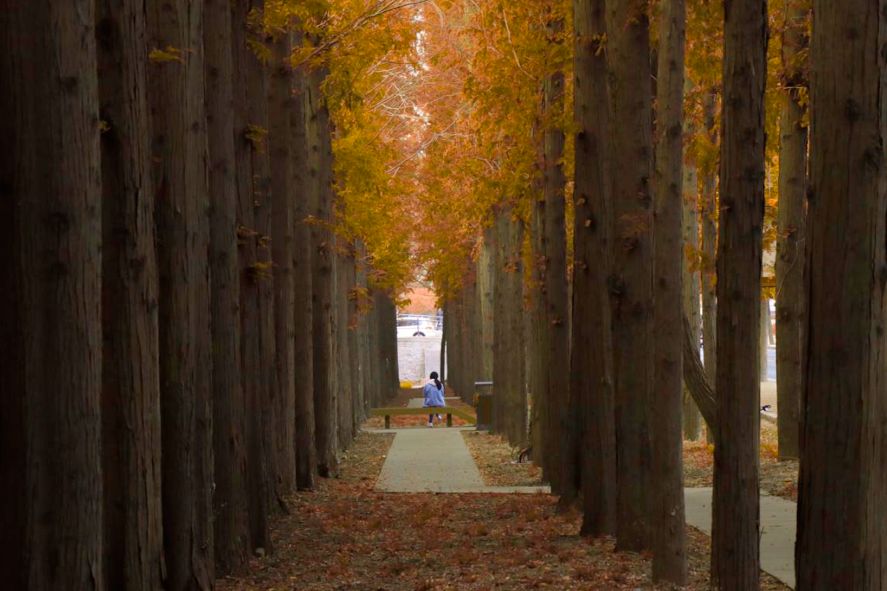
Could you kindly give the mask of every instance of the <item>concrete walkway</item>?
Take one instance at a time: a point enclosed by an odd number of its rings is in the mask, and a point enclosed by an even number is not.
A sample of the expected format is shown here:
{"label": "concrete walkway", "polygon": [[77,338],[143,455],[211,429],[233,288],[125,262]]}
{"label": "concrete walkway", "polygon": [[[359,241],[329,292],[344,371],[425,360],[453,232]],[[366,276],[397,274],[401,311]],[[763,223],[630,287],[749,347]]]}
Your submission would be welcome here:
{"label": "concrete walkway", "polygon": [[376,490],[392,492],[475,493],[549,493],[549,487],[494,487],[486,486],[461,434],[467,428],[452,428],[437,427],[393,430],[396,434],[376,485]]}
{"label": "concrete walkway", "polygon": [[[761,568],[792,588],[795,588],[794,551],[796,532],[796,503],[763,493],[760,498],[761,539],[760,544]],[[685,507],[687,523],[711,536],[712,488],[687,488],[685,492]]]}
{"label": "concrete walkway", "polygon": [[[396,434],[376,485],[378,491],[408,493],[549,493],[550,487],[487,487],[460,432],[474,427],[456,428],[435,427],[389,430],[373,429],[374,432],[392,432]],[[761,535],[760,552],[762,569],[793,588],[795,584],[794,561],[794,550],[796,523],[796,503],[762,493],[761,500]],[[685,494],[687,524],[711,535],[711,488],[687,488]]]}

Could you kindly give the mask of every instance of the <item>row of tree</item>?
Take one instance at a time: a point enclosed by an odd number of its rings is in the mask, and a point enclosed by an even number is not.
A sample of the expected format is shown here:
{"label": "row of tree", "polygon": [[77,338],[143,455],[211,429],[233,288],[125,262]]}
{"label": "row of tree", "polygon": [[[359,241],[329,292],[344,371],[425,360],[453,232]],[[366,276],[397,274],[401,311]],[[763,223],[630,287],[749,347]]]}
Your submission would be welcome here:
{"label": "row of tree", "polygon": [[292,58],[294,50],[319,43],[300,30],[294,3],[254,0],[97,0],[10,2],[0,3],[0,103],[6,115],[0,124],[7,146],[0,158],[0,456],[0,526],[4,540],[0,569],[6,587],[18,589],[210,589],[216,576],[242,569],[251,553],[270,552],[269,517],[284,509],[290,491],[313,488],[316,475],[335,476],[338,453],[350,443],[367,411],[397,389],[394,284],[375,263],[375,243],[343,228],[333,181],[333,123],[324,88],[327,69]]}
{"label": "row of tree", "polygon": [[[479,378],[495,380],[494,427],[516,444],[529,442],[553,489],[568,503],[581,497],[587,535],[614,534],[621,549],[652,549],[654,578],[682,583],[686,576],[681,454],[682,428],[698,434],[692,420],[702,411],[715,446],[712,579],[718,589],[751,589],[759,587],[759,433],[762,296],[777,299],[780,456],[801,458],[797,558],[799,589],[880,589],[887,580],[883,549],[887,531],[875,508],[885,497],[885,374],[885,214],[882,82],[887,62],[873,48],[885,17],[871,1],[840,7],[814,1],[811,48],[807,48],[812,6],[798,0],[769,8],[759,1],[711,2],[575,0],[570,19],[561,4],[490,2],[448,3],[449,13],[430,18],[425,41],[433,68],[461,68],[460,77],[431,74],[460,99],[434,104],[431,126],[434,142],[424,176],[433,205],[426,220],[445,212],[444,228],[458,228],[455,253],[442,253],[440,241],[429,239],[425,257],[445,299],[451,384],[466,398]],[[775,283],[764,282],[762,252],[776,242]],[[704,342],[704,366],[697,353],[700,331]],[[685,403],[682,380],[696,404]],[[777,36],[767,36],[770,23],[778,23]],[[532,408],[527,432],[526,399]]]}

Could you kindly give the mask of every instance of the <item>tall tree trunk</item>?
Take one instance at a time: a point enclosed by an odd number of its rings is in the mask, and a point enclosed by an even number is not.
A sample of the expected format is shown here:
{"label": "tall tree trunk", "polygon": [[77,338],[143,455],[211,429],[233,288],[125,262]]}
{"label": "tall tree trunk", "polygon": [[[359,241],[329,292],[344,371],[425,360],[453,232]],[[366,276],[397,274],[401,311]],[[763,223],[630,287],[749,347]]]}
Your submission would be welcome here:
{"label": "tall tree trunk", "polygon": [[664,0],[661,7],[657,78],[657,134],[654,176],[654,256],[655,276],[654,339],[655,343],[654,390],[650,408],[657,418],[650,423],[653,454],[651,520],[653,531],[653,580],[684,585],[687,577],[682,456],[682,360],[681,349],[683,322],[682,277],[683,246],[682,233],[683,201],[683,124],[684,54],[686,15],[684,0]]}
{"label": "tall tree trunk", "polygon": [[803,91],[807,83],[802,65],[808,44],[806,37],[810,3],[806,0],[790,0],[785,6],[785,27],[782,39],[782,62],[784,91],[781,98],[779,173],[779,197],[777,217],[777,254],[775,263],[776,285],[776,341],[778,436],[779,458],[800,458],[800,418],[803,365],[803,342],[802,329],[806,295],[804,287],[805,263],[804,255],[806,215],[807,128],[804,119],[806,108],[803,102]]}
{"label": "tall tree trunk", "polygon": [[649,495],[651,456],[648,414],[653,375],[652,194],[650,184],[652,169],[652,95],[649,91],[651,77],[648,2],[644,0],[632,4],[618,0],[607,0],[607,28],[610,92],[612,159],[612,265],[609,283],[611,295],[614,366],[618,479],[617,546],[625,550],[640,550],[649,546]]}
{"label": "tall tree trunk", "polygon": [[92,1],[49,2],[42,0],[27,3],[5,0],[0,3],[0,104],[5,109],[1,127],[5,145],[0,158],[0,258],[2,262],[0,336],[0,470],[3,480],[0,524],[6,542],[1,560],[6,587],[38,589],[102,589],[102,474],[100,405],[102,393],[101,272],[102,205],[99,133],[99,100],[96,74],[95,7]]}
{"label": "tall tree trunk", "polygon": [[495,234],[492,226],[485,229],[477,262],[478,300],[478,306],[480,325],[480,371],[479,378],[484,381],[489,381],[493,379],[493,346],[495,327],[495,320],[493,294],[495,287],[494,267],[495,263]]}
{"label": "tall tree trunk", "polygon": [[[258,280],[260,373],[252,378],[261,381],[259,410],[261,423],[260,433],[261,461],[265,464],[262,491],[269,514],[282,500],[278,493],[279,473],[276,450],[278,424],[276,417],[280,392],[276,371],[277,359],[276,352],[274,266],[271,231],[273,221],[272,178],[268,92],[270,72],[264,55],[271,52],[270,37],[266,32],[261,17],[265,7],[265,0],[250,0],[247,27],[248,45],[247,93],[251,141],[252,191],[257,239],[257,260],[256,275]],[[271,552],[271,537],[263,531],[255,544]]]}
{"label": "tall tree trunk", "polygon": [[494,316],[495,320],[493,350],[494,359],[493,370],[495,419],[497,427],[513,446],[525,445],[526,434],[525,429],[527,408],[525,394],[522,317],[523,274],[520,247],[522,240],[522,226],[520,220],[515,219],[513,207],[506,207],[497,212],[495,223],[495,241]]}
{"label": "tall tree trunk", "polygon": [[447,361],[448,336],[449,332],[449,322],[448,318],[449,314],[449,302],[444,302],[441,306],[443,313],[443,322],[441,330],[441,338],[440,359],[439,363],[440,367],[440,378],[441,382],[446,384],[449,376],[448,372]]}
{"label": "tall tree trunk", "polygon": [[333,263],[334,267],[332,296],[333,310],[334,357],[333,368],[335,379],[336,405],[336,433],[338,449],[344,450],[349,445],[351,438],[353,390],[350,373],[353,362],[350,356],[349,337],[350,330],[348,308],[348,298],[353,288],[352,279],[348,267],[348,252],[351,247],[344,238],[337,237]]}
{"label": "tall tree trunk", "polygon": [[399,386],[399,378],[397,349],[396,308],[393,301],[389,295],[380,289],[376,289],[374,296],[374,307],[378,315],[378,337],[379,343],[378,350],[380,357],[379,361],[380,375],[380,404],[383,404],[397,394]]}
{"label": "tall tree trunk", "polygon": [[[687,155],[685,150],[685,162],[683,184],[683,235],[684,253],[682,257],[682,295],[684,312],[690,323],[693,341],[698,345],[700,341],[702,324],[700,302],[700,272],[697,264],[699,247],[698,198],[697,190],[698,180],[696,167],[687,161]],[[694,441],[701,437],[702,416],[689,391],[685,388],[683,399],[683,438]],[[689,129],[686,135],[693,134]]]}
{"label": "tall tree trunk", "polygon": [[308,72],[306,88],[306,113],[309,154],[309,171],[312,194],[312,214],[317,222],[312,228],[312,255],[314,390],[317,462],[319,474],[324,477],[333,477],[337,474],[336,415],[336,398],[331,380],[334,369],[333,362],[332,304],[333,238],[328,225],[331,221],[332,211],[332,188],[329,115],[326,104],[321,92],[321,85],[326,75],[324,69],[316,69]]}
{"label": "tall tree trunk", "polygon": [[[704,364],[705,370],[710,380],[714,381],[717,364],[717,321],[716,271],[715,266],[717,247],[717,180],[716,167],[708,164],[703,170],[702,191],[702,202],[700,206],[700,214],[702,229],[702,263],[701,267],[703,342]],[[718,132],[715,119],[717,95],[715,91],[706,94],[703,101],[705,132],[713,146],[718,144]]]}
{"label": "tall tree trunk", "polygon": [[242,383],[244,403],[247,463],[248,519],[250,538],[250,548],[264,547],[269,537],[268,510],[265,491],[267,487],[267,462],[262,449],[263,405],[267,395],[265,389],[267,384],[262,357],[260,323],[260,285],[267,273],[259,263],[253,178],[253,152],[257,149],[255,129],[251,122],[249,93],[250,69],[255,67],[256,59],[247,45],[247,18],[250,7],[248,0],[237,0],[232,3],[232,27],[235,149],[237,172],[237,217],[239,244]]}
{"label": "tall tree trunk", "polygon": [[206,170],[207,154],[206,115],[204,100],[203,3],[150,0],[147,11],[153,60],[150,69],[149,97],[153,123],[154,177],[160,287],[159,326],[163,456],[163,520],[168,587],[172,589],[211,588],[214,579],[212,512],[212,491],[214,478],[212,444],[212,356],[210,319],[208,191]]}
{"label": "tall tree trunk", "polygon": [[289,62],[292,51],[289,33],[280,33],[271,41],[272,67],[269,89],[269,126],[271,169],[271,196],[273,213],[271,231],[274,283],[277,402],[275,409],[275,448],[277,480],[277,495],[281,498],[295,488],[296,459],[295,454],[294,296],[293,287],[293,200],[291,140],[291,120],[294,104],[293,93],[293,71]]}
{"label": "tall tree trunk", "polygon": [[585,368],[571,373],[571,393],[580,417],[581,483],[584,503],[582,534],[596,536],[616,533],[616,451],[610,313],[607,286],[609,249],[607,244],[609,220],[608,150],[608,127],[607,66],[602,44],[606,34],[604,0],[574,0],[575,51],[574,80],[574,121],[578,129],[575,142],[574,243],[571,368]]}
{"label": "tall tree trunk", "polygon": [[764,92],[767,42],[766,3],[761,0],[735,0],[725,5],[723,132],[721,145],[719,231],[717,266],[717,356],[720,361],[715,374],[719,422],[715,439],[715,455],[712,552],[712,581],[719,589],[756,589],[759,583],[759,491],[758,458],[760,425],[759,330],[762,261],[762,233],[764,206]]}
{"label": "tall tree trunk", "polygon": [[[539,316],[535,329],[537,344],[538,391],[534,392],[543,409],[543,465],[554,492],[568,501],[576,495],[576,460],[573,453],[575,432],[569,393],[569,329],[566,263],[565,178],[563,170],[564,134],[561,123],[564,112],[564,71],[558,66],[544,81],[542,96],[542,159],[541,182],[542,194],[533,211],[535,216],[534,263],[539,300],[537,304]],[[564,18],[557,3],[547,3],[545,9],[547,44],[554,49],[564,43]]]}
{"label": "tall tree trunk", "polygon": [[234,95],[232,31],[230,2],[222,0],[206,0],[205,5],[204,44],[206,55],[206,98],[208,131],[211,240],[210,253],[212,300],[214,445],[216,478],[214,495],[215,545],[217,570],[220,574],[235,572],[245,567],[249,551],[249,541],[244,400],[241,371],[240,290],[238,263],[237,208],[238,203],[234,133]]}
{"label": "tall tree trunk", "polygon": [[884,147],[887,117],[884,88],[887,66],[882,48],[887,20],[882,3],[855,1],[836,3],[814,0],[815,25],[812,38],[810,192],[807,243],[809,306],[804,334],[808,345],[805,362],[803,429],[799,495],[796,558],[798,589],[848,589],[872,591],[887,588],[887,522],[884,518],[884,501],[887,496],[887,389],[887,292],[887,197]]}
{"label": "tall tree trunk", "polygon": [[104,337],[102,415],[104,502],[104,581],[108,587],[147,590],[161,587],[162,553],[160,382],[158,361],[157,270],[154,248],[154,206],[150,176],[150,142],[146,76],[147,32],[143,0],[119,2],[102,1],[97,4],[97,28],[101,119],[107,125],[102,137],[102,243],[102,322]]}
{"label": "tall tree trunk", "polygon": [[[293,202],[293,258],[292,269],[294,300],[294,359],[296,460],[297,464],[296,478],[299,491],[314,489],[317,469],[317,458],[314,444],[315,436],[313,352],[312,262],[311,230],[307,222],[311,213],[305,111],[305,67],[299,67],[294,71],[293,86],[294,98],[291,115],[292,198]],[[297,34],[292,42],[295,47],[301,44],[301,34]]]}

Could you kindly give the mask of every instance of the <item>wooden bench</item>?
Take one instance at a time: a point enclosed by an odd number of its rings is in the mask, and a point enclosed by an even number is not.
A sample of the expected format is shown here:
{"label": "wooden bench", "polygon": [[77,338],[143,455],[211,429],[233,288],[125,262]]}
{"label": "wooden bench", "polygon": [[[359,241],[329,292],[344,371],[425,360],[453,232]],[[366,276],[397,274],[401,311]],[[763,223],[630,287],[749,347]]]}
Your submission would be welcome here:
{"label": "wooden bench", "polygon": [[380,416],[384,417],[385,425],[385,429],[390,429],[390,416],[413,416],[433,414],[446,414],[447,418],[447,426],[452,428],[452,416],[454,415],[472,424],[476,421],[475,417],[465,408],[447,406],[445,407],[421,407],[415,408],[399,407],[377,408],[371,409],[371,416]]}

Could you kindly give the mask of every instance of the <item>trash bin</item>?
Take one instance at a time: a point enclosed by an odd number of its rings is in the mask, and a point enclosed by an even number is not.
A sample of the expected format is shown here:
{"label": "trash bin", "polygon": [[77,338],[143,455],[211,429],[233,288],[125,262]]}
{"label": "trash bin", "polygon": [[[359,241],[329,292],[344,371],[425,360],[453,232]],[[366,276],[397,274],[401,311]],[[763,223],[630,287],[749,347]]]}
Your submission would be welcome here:
{"label": "trash bin", "polygon": [[475,404],[477,419],[476,430],[488,430],[491,428],[493,408],[493,381],[480,381],[474,383],[475,389]]}

